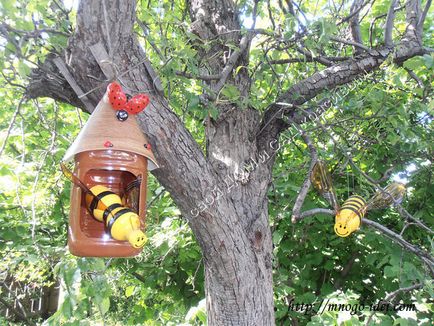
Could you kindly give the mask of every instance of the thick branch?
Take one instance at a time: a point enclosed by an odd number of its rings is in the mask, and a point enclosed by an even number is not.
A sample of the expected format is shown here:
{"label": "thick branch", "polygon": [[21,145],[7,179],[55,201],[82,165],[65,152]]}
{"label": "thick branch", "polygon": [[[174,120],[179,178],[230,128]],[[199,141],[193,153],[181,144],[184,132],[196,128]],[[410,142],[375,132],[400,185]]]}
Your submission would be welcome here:
{"label": "thick branch", "polygon": [[430,264],[432,269],[434,266],[434,258],[429,253],[414,245],[406,241],[403,237],[377,222],[365,218],[361,220],[363,225],[364,224],[376,229],[382,233],[386,235],[394,241],[401,245],[402,247],[418,256],[425,262]]}
{"label": "thick branch", "polygon": [[49,54],[46,58],[43,64],[41,64],[38,68],[33,70],[30,76],[31,81],[27,87],[26,96],[31,99],[42,97],[49,97],[61,102],[70,104],[76,107],[83,109],[85,108],[84,104],[79,98],[59,71],[54,62],[55,55]]}
{"label": "thick branch", "polygon": [[[286,91],[278,98],[276,102],[270,106],[265,113],[259,129],[259,142],[267,142],[267,140],[276,138],[287,126],[282,118],[286,115],[293,119],[295,112],[294,107],[300,105],[308,101],[327,89],[329,90],[341,85],[347,84],[355,79],[379,68],[389,55],[393,54],[393,61],[399,64],[412,57],[425,53],[422,45],[421,34],[416,32],[417,28],[417,19],[420,14],[419,6],[417,0],[409,0],[406,5],[407,13],[406,18],[408,25],[406,33],[401,41],[394,49],[387,47],[376,50],[371,49],[366,53],[355,58],[334,65],[314,74],[306,79],[299,82]],[[278,105],[276,105],[277,101],[295,105],[284,110]],[[394,12],[393,7],[389,13],[389,22],[393,21]]]}
{"label": "thick branch", "polygon": [[283,117],[286,115],[293,120],[296,110],[292,107],[282,109],[282,106],[275,104],[280,102],[291,104],[295,106],[300,105],[315,97],[326,89],[332,89],[340,85],[346,84],[352,81],[358,77],[371,71],[379,67],[389,53],[388,51],[372,51],[356,59],[350,59],[341,63],[332,66],[314,74],[304,80],[297,83],[279,97],[276,102],[269,107],[265,113],[260,128],[261,131],[259,137],[261,139],[276,138],[280,132],[286,128]]}
{"label": "thick branch", "polygon": [[[354,0],[350,10],[350,14],[351,18],[349,20],[350,24],[350,28],[353,41],[357,44],[363,44],[361,35],[359,17],[359,13],[361,9],[364,5],[364,1],[362,0]],[[360,48],[361,47],[354,47],[355,51],[356,56],[357,55],[361,53]]]}
{"label": "thick branch", "polygon": [[425,7],[422,13],[418,22],[418,28],[420,31],[420,33],[422,33],[423,27],[423,25],[425,21],[427,14],[431,6],[432,2],[432,0],[428,0],[425,5]]}
{"label": "thick branch", "polygon": [[384,40],[385,46],[389,48],[393,47],[393,43],[392,36],[393,26],[395,15],[395,11],[394,11],[396,3],[396,0],[392,0],[392,2],[389,8],[389,9],[386,20],[385,31]]}

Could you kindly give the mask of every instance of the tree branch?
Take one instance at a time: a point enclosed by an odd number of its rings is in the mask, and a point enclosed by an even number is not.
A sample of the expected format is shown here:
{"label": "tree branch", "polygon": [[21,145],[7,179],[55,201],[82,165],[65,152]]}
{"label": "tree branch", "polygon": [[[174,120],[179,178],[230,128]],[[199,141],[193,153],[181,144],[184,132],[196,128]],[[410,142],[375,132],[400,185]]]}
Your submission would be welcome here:
{"label": "tree branch", "polygon": [[403,237],[377,222],[364,218],[362,220],[362,224],[365,224],[371,227],[376,229],[390,238],[399,244],[408,251],[413,253],[419,257],[426,263],[430,266],[431,270],[434,266],[434,258],[426,251],[406,241]]}
{"label": "tree branch", "polygon": [[15,123],[17,117],[20,113],[21,108],[22,104],[26,101],[26,97],[24,96],[23,95],[19,102],[11,119],[9,125],[7,129],[6,136],[4,137],[4,141],[0,149],[0,158],[2,155],[4,150],[5,150],[10,134]]}
{"label": "tree branch", "polygon": [[352,254],[349,260],[348,260],[340,274],[340,277],[337,279],[335,285],[334,283],[334,288],[336,289],[340,289],[346,278],[350,272],[354,264],[354,263],[359,256],[360,255],[357,251],[353,253]]}
{"label": "tree branch", "polygon": [[[354,10],[351,8],[350,13],[351,14],[346,17],[345,17],[336,24],[337,26],[341,25],[341,24],[351,20],[353,17],[357,15],[358,17],[359,12],[371,1],[369,0],[368,0],[364,2],[360,5],[356,7],[358,8]],[[357,1],[354,1],[353,6],[355,5]]]}
{"label": "tree branch", "polygon": [[[341,63],[335,64],[297,83],[278,97],[277,102],[284,102],[289,104],[300,105],[313,98],[326,89],[330,90],[340,85],[346,84],[361,76],[379,68],[389,55],[393,54],[393,62],[400,63],[410,58],[424,53],[420,34],[416,33],[416,18],[419,13],[418,6],[418,0],[409,0],[406,4],[407,13],[406,18],[408,25],[407,31],[404,37],[394,49],[386,47],[375,50],[372,49],[354,59],[350,59]],[[282,120],[285,114],[291,118],[295,115],[294,107],[283,110],[273,102],[269,107],[264,114],[259,130],[261,130],[258,141],[267,142],[267,140],[276,138],[287,126]],[[394,14],[389,12],[389,22],[393,22],[393,18]],[[391,11],[394,12],[393,5]]]}
{"label": "tree branch", "polygon": [[320,208],[316,208],[306,211],[302,212],[299,217],[294,220],[291,221],[294,223],[295,223],[307,217],[318,214],[325,214],[334,216],[336,212],[330,209]]}
{"label": "tree branch", "polygon": [[20,34],[24,39],[40,37],[43,33],[60,35],[62,36],[69,37],[70,35],[69,33],[65,33],[65,32],[50,28],[46,28],[30,30],[22,30],[14,28],[11,26],[5,23],[1,23],[0,26],[11,32],[18,34]]}
{"label": "tree branch", "polygon": [[311,160],[308,172],[304,182],[300,189],[294,205],[293,207],[292,216],[291,220],[294,222],[298,219],[300,215],[300,211],[304,202],[306,196],[311,185],[311,181],[310,177],[313,169],[316,163],[318,158],[317,151],[310,138],[306,132],[300,127],[297,127],[298,131],[300,132],[301,136],[308,147],[310,154]]}
{"label": "tree branch", "polygon": [[234,67],[241,55],[248,47],[250,43],[251,39],[251,35],[248,33],[243,36],[240,42],[238,50],[234,51],[228,60],[226,65],[223,69],[221,73],[221,77],[218,81],[215,86],[212,86],[212,91],[213,89],[214,94],[207,94],[207,97],[211,100],[215,100],[218,94],[224,86],[229,76],[233,72]]}
{"label": "tree branch", "polygon": [[420,16],[419,20],[417,25],[418,27],[419,32],[422,33],[424,23],[429,10],[432,3],[432,0],[428,0],[422,13]]}
{"label": "tree branch", "polygon": [[[414,290],[423,288],[423,284],[421,283],[411,286],[402,288],[400,288],[390,293],[385,297],[384,302],[388,302],[394,299],[399,293],[404,292],[409,292]],[[376,313],[376,311],[373,311],[368,319],[366,323],[366,325],[370,325],[370,323],[373,317]]]}
{"label": "tree branch", "polygon": [[[364,2],[363,0],[354,0],[350,10],[350,14],[351,18],[349,18],[350,27],[352,38],[355,44],[359,44],[359,45],[363,43],[360,29],[359,14],[360,11],[363,7],[368,1]],[[360,47],[358,47],[354,46],[356,56],[357,55],[361,53]]]}
{"label": "tree branch", "polygon": [[[342,148],[339,143],[334,137],[324,126],[321,122],[317,121],[316,120],[316,124],[323,130],[323,132],[327,134],[334,144],[347,159],[351,166],[356,170],[370,183],[379,191],[387,195],[389,195],[383,188],[379,186],[378,182],[372,178],[358,167],[354,162],[351,155],[347,154],[349,151]],[[409,213],[393,198],[391,198],[394,203],[394,207],[396,207],[398,212],[403,218],[412,220],[419,226],[423,229],[427,231],[432,234],[434,231],[432,230],[421,221],[413,216]]]}
{"label": "tree branch", "polygon": [[403,292],[407,292],[423,288],[423,284],[422,283],[418,283],[420,284],[417,284],[407,287],[400,288],[390,293],[385,297],[384,301],[390,301],[400,293]]}
{"label": "tree branch", "polygon": [[[289,58],[285,59],[269,60],[268,64],[287,64],[296,63],[313,62],[317,62],[322,63],[327,62],[323,60],[326,60],[330,63],[325,66],[329,66],[334,62],[338,62],[345,61],[350,59],[350,57],[331,57],[325,56],[313,57],[310,55],[303,58]],[[319,62],[321,61],[317,59],[319,58],[323,58],[322,62]]]}
{"label": "tree branch", "polygon": [[207,81],[218,80],[222,78],[222,74],[212,75],[194,75],[187,72],[179,71],[177,71],[174,73],[178,76],[185,77],[185,78],[202,80]]}
{"label": "tree branch", "polygon": [[421,88],[425,87],[421,79],[410,69],[406,67],[403,67],[404,69],[415,82],[416,80],[417,85]]}
{"label": "tree branch", "polygon": [[[387,13],[380,15],[373,18],[370,24],[369,31],[369,39],[370,45],[372,48],[373,44],[373,31],[375,24],[375,22],[379,19],[383,18],[387,16]],[[396,12],[405,8],[405,6],[401,6],[395,9],[394,8],[394,12]]]}
{"label": "tree branch", "polygon": [[328,67],[332,65],[333,63],[326,58],[321,56],[318,56],[314,57],[309,50],[306,49],[300,46],[298,46],[297,45],[296,50],[302,54],[307,58],[320,63]]}
{"label": "tree branch", "polygon": [[[372,51],[363,55],[356,59],[350,59],[341,63],[336,64],[312,75],[304,80],[297,83],[279,97],[265,112],[259,129],[261,131],[258,137],[263,141],[269,139],[277,138],[280,132],[288,126],[284,122],[283,118],[286,114],[289,118],[294,119],[295,113],[295,108],[313,98],[326,89],[332,89],[337,86],[349,83],[359,76],[367,73],[379,67],[390,52],[381,50],[379,51]],[[293,107],[288,106],[285,110],[280,106],[275,104],[280,102],[286,103],[294,105]]]}
{"label": "tree branch", "polygon": [[385,29],[384,40],[385,45],[388,49],[393,47],[393,41],[392,36],[393,26],[395,15],[395,9],[396,1],[398,0],[392,0],[389,10],[387,14]]}
{"label": "tree branch", "polygon": [[431,4],[432,0],[428,0],[425,5],[425,8],[423,10],[422,14],[421,14],[418,22],[417,23],[420,29],[423,29],[423,23],[425,22],[426,16],[428,13],[429,9],[431,6]]}
{"label": "tree branch", "polygon": [[[406,241],[402,236],[398,234],[386,227],[374,221],[364,218],[362,219],[362,224],[368,225],[368,226],[377,230],[381,233],[385,235],[408,251],[416,255],[425,263],[430,267],[431,271],[434,266],[434,257],[431,256],[430,253]],[[306,217],[318,214],[325,214],[333,216],[336,215],[334,211],[330,209],[316,208],[303,212],[300,216],[296,221],[298,221]]]}
{"label": "tree branch", "polygon": [[336,37],[330,37],[331,40],[345,44],[353,46],[353,47],[361,49],[368,52],[370,51],[370,48],[356,41],[350,41],[346,40]]}

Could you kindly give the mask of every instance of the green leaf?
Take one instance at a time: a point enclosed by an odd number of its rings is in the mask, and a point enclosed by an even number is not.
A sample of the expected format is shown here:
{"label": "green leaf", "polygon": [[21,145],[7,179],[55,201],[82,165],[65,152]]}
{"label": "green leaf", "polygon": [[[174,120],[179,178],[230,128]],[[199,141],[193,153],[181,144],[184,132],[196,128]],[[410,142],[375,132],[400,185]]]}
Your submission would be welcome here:
{"label": "green leaf", "polygon": [[403,66],[409,69],[414,70],[415,70],[421,67],[421,65],[424,65],[425,63],[425,61],[421,58],[423,57],[414,57],[404,62]]}
{"label": "green leaf", "polygon": [[229,84],[228,84],[226,85],[225,85],[221,92],[224,96],[230,100],[235,101],[239,99],[240,95],[238,88],[233,85]]}
{"label": "green leaf", "polygon": [[125,291],[125,295],[127,298],[131,296],[134,292],[135,288],[135,286],[128,286]]}
{"label": "green leaf", "polygon": [[214,120],[218,120],[217,119],[219,115],[219,111],[216,107],[212,107],[209,111],[211,116]]}
{"label": "green leaf", "polygon": [[71,317],[73,308],[71,300],[69,296],[67,296],[62,304],[61,308],[62,314],[66,317],[64,318],[69,318]]}
{"label": "green leaf", "polygon": [[433,55],[425,54],[423,57],[425,61],[425,64],[427,68],[432,68],[434,65],[434,59]]}
{"label": "green leaf", "polygon": [[110,299],[108,297],[104,297],[100,303],[99,304],[99,308],[102,315],[105,315],[108,310],[109,310],[110,306]]}
{"label": "green leaf", "polygon": [[18,71],[21,77],[23,78],[27,78],[30,74],[30,68],[24,63],[20,61],[18,64]]}

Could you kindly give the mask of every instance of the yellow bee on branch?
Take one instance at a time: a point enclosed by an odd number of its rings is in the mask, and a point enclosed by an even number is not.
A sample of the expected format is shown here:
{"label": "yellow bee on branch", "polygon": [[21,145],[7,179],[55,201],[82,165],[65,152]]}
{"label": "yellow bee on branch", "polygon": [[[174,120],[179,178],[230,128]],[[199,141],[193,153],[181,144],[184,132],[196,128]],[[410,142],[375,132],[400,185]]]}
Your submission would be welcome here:
{"label": "yellow bee on branch", "polygon": [[330,174],[324,162],[318,161],[315,165],[310,176],[311,182],[314,187],[329,203],[333,208],[336,214],[335,219],[334,232],[341,237],[346,237],[355,231],[360,227],[362,219],[368,210],[385,208],[395,203],[401,202],[406,191],[405,186],[401,183],[393,182],[382,191],[378,191],[367,201],[359,195],[352,195],[340,206],[337,199]]}

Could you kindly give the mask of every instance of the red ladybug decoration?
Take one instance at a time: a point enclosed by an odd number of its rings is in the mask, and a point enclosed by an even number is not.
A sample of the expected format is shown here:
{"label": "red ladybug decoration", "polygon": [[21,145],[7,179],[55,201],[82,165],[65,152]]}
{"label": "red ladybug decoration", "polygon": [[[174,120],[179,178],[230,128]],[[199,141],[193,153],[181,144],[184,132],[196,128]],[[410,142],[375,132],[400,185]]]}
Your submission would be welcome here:
{"label": "red ladybug decoration", "polygon": [[118,110],[125,108],[127,101],[126,95],[121,91],[116,91],[118,92],[109,92],[108,97],[109,97],[109,101],[113,108],[113,109]]}
{"label": "red ladybug decoration", "polygon": [[132,98],[132,99],[128,101],[126,108],[127,112],[132,113],[130,114],[135,114],[139,113],[142,109],[142,106],[140,101],[136,98]]}
{"label": "red ladybug decoration", "polygon": [[115,82],[113,82],[108,85],[107,90],[107,95],[110,103],[114,110],[124,110],[125,114],[121,114],[122,118],[118,113],[117,116],[119,120],[124,121],[128,117],[127,113],[132,114],[136,114],[144,110],[149,103],[150,102],[149,97],[144,94],[138,94],[129,100],[127,98],[120,85]]}
{"label": "red ladybug decoration", "polygon": [[113,82],[108,85],[107,89],[109,93],[114,92],[116,92],[121,91],[122,93],[122,88],[117,82]]}
{"label": "red ladybug decoration", "polygon": [[144,94],[139,94],[134,97],[137,98],[138,98],[141,102],[143,106],[143,110],[148,105],[150,101],[148,96]]}
{"label": "red ladybug decoration", "polygon": [[144,110],[149,103],[149,99],[146,95],[142,94],[138,94],[132,98],[128,101],[126,109],[129,113],[134,114],[136,114]]}
{"label": "red ladybug decoration", "polygon": [[113,147],[113,145],[110,141],[106,141],[104,144],[104,147],[109,148],[109,147]]}

